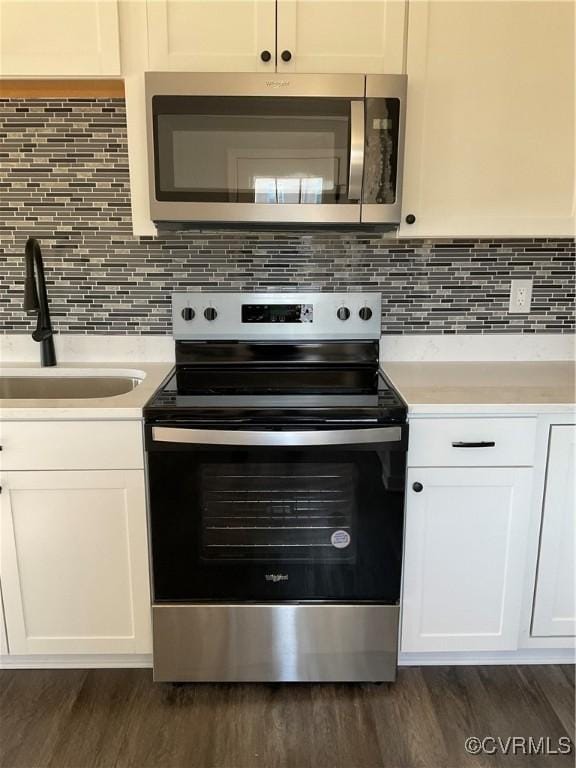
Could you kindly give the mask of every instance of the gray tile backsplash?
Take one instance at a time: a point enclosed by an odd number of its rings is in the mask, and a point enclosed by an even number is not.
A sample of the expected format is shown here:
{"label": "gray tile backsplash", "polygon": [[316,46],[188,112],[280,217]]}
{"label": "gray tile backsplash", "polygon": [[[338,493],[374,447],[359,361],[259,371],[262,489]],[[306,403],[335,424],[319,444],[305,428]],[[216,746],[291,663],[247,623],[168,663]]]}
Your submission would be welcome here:
{"label": "gray tile backsplash", "polygon": [[[0,100],[0,328],[3,333],[29,332],[33,321],[21,311],[24,268],[23,250],[26,237],[34,234],[42,243],[55,329],[67,333],[170,333],[169,299],[172,290],[292,290],[377,290],[383,293],[383,333],[574,333],[575,248],[571,239],[505,240],[392,240],[374,233],[270,231],[216,231],[165,233],[157,237],[133,237],[131,227],[125,107],[122,99]],[[513,278],[534,278],[533,309],[529,315],[508,315],[509,282]]]}

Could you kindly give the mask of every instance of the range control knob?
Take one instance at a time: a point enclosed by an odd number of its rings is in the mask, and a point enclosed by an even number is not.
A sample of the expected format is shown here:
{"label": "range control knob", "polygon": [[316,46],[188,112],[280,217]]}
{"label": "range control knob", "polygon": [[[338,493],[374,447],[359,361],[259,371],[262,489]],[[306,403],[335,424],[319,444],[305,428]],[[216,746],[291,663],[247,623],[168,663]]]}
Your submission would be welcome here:
{"label": "range control knob", "polygon": [[345,321],[350,317],[350,311],[347,307],[343,306],[342,306],[338,308],[337,312],[337,316],[340,320]]}
{"label": "range control knob", "polygon": [[215,320],[217,316],[217,312],[215,308],[211,307],[207,307],[204,311],[204,316],[206,320],[211,321]]}
{"label": "range control knob", "polygon": [[183,307],[181,314],[182,318],[186,321],[190,321],[194,319],[195,315],[195,310],[191,307],[185,307],[184,309]]}
{"label": "range control knob", "polygon": [[363,306],[359,311],[359,317],[364,321],[369,321],[373,314],[371,308],[367,306]]}

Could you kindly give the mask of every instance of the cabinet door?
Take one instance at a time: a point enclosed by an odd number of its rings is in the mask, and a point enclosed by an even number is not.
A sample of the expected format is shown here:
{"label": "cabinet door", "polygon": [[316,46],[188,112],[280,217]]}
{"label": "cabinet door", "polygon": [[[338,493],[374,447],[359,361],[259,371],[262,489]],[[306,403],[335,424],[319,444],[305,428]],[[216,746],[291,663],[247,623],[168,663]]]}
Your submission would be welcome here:
{"label": "cabinet door", "polygon": [[40,2],[28,2],[24,0],[0,0],[0,71],[3,77],[17,76],[32,77],[69,76],[73,77],[115,75],[120,75],[120,62],[117,0],[83,0],[77,3],[66,0],[44,0]]}
{"label": "cabinet door", "polygon": [[[233,72],[244,71],[275,71],[275,0],[147,0],[149,55],[151,69],[159,70],[184,70]],[[264,62],[261,57],[262,51],[268,51],[271,55],[269,62]]]}
{"label": "cabinet door", "polygon": [[35,472],[7,472],[2,474],[1,515],[2,586],[9,647],[11,654],[127,653],[150,652],[150,618],[144,478],[143,471],[114,471]]}
{"label": "cabinet door", "polygon": [[410,3],[407,55],[408,94],[402,222],[409,213],[417,218],[412,225],[402,224],[401,236],[568,236],[574,233],[574,3],[551,0],[547,2],[493,2],[418,0]]}
{"label": "cabinet door", "polygon": [[1,582],[0,585],[0,655],[7,654],[8,650],[5,621],[4,616],[4,611],[3,607]]}
{"label": "cabinet door", "polygon": [[[406,0],[278,0],[278,42],[277,67],[279,72],[304,72],[402,74],[404,70]],[[284,51],[290,52],[291,58],[287,63],[281,58]]]}
{"label": "cabinet door", "polygon": [[[531,481],[531,469],[487,468],[409,469],[407,496],[402,611],[402,651],[455,651],[510,650],[517,648],[520,609],[522,596]],[[415,492],[413,483],[422,483],[422,491]]]}
{"label": "cabinet door", "polygon": [[576,636],[576,605],[575,572],[576,550],[575,544],[576,530],[575,470],[576,464],[576,427],[572,425],[558,425],[551,428],[537,576],[531,635],[545,637]]}

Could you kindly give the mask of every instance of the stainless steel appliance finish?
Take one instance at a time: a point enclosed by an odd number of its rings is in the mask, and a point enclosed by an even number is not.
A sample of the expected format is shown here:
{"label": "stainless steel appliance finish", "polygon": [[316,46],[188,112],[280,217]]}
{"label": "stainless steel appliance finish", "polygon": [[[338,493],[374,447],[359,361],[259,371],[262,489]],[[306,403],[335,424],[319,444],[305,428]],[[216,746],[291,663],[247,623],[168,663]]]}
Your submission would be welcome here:
{"label": "stainless steel appliance finish", "polygon": [[[284,339],[343,340],[366,339],[379,339],[381,332],[381,293],[313,293],[309,292],[263,293],[232,293],[188,292],[172,294],[172,313],[173,333],[175,340],[205,340],[234,339],[239,341]],[[303,310],[300,322],[243,322],[242,315],[243,306],[282,307],[301,306]]]}
{"label": "stainless steel appliance finish", "polygon": [[159,605],[153,607],[154,662],[154,681],[271,682],[393,681],[396,677],[399,607],[382,605],[270,604],[215,604]]}
{"label": "stainless steel appliance finish", "polygon": [[[350,225],[368,224],[391,228],[400,223],[407,80],[405,75],[297,74],[281,75],[251,74],[147,72],[145,76],[149,174],[150,210],[152,219],[157,222],[232,223]],[[348,102],[349,143],[345,153],[348,165],[346,200],[313,202],[301,198],[296,202],[260,202],[254,197],[249,201],[242,200],[235,182],[229,180],[230,200],[212,199],[205,184],[199,184],[200,191],[187,196],[182,187],[171,196],[160,196],[160,177],[167,163],[177,165],[173,149],[161,159],[154,101],[162,97],[175,99],[200,97],[232,101],[245,100],[245,111],[249,116],[254,110],[249,103],[257,99],[300,100],[302,104],[315,100],[329,105],[338,99]],[[304,158],[304,178],[314,177],[317,164],[328,161],[327,148],[307,147],[297,152],[290,142],[283,146],[284,136],[274,132],[275,152],[252,148],[241,160],[267,169],[265,174],[291,181],[295,174],[284,169],[298,154]],[[392,121],[373,117],[368,106],[385,99],[398,101],[398,116],[392,132]],[[224,151],[229,176],[234,177],[233,165],[244,150],[243,141],[238,142],[241,149],[233,145],[233,131],[229,131],[232,142]],[[392,199],[386,199],[378,194],[379,180],[394,166]],[[297,110],[291,114],[292,126],[286,121],[285,136],[305,129],[306,115],[298,130],[293,127],[299,117]],[[342,165],[346,159],[333,148],[335,166]],[[262,120],[257,132],[260,137],[266,136],[267,129]],[[389,137],[378,156],[380,135]],[[184,136],[185,130],[179,128],[176,132]],[[280,111],[277,122],[283,123]]]}
{"label": "stainless steel appliance finish", "polygon": [[351,101],[350,107],[351,111],[350,127],[351,125],[350,139],[349,186],[348,184],[349,199],[361,201],[364,160],[365,128],[365,116],[364,103],[360,101]]}
{"label": "stainless steel appliance finish", "polygon": [[253,431],[204,430],[167,427],[152,427],[152,435],[153,441],[195,444],[200,445],[245,446],[283,446],[287,447],[302,446],[355,445],[375,443],[396,442],[401,440],[402,432],[401,427],[390,427],[386,428],[310,431],[267,431],[261,432]]}
{"label": "stainless steel appliance finish", "polygon": [[[180,202],[156,201],[151,196],[150,205],[151,216],[154,222],[197,222],[201,224],[214,223],[226,224],[230,223],[245,224],[298,224],[347,225],[360,224],[360,204],[352,205],[341,205],[323,204],[322,206],[310,204],[267,204],[232,202],[228,203]],[[394,215],[394,223],[398,223]]]}
{"label": "stainless steel appliance finish", "polygon": [[386,681],[395,680],[398,642],[407,433],[406,406],[378,370],[381,300],[378,293],[188,293],[173,294],[173,330],[176,343],[176,368],[144,409],[148,476],[153,603],[154,679],[160,681]]}
{"label": "stainless steel appliance finish", "polygon": [[404,76],[403,82],[399,81],[394,86],[389,80],[390,76],[384,75],[371,75],[366,78],[366,99],[381,97],[382,93],[387,92],[396,97],[400,100],[400,107],[397,158],[396,181],[396,202],[392,207],[378,203],[364,201],[362,208],[361,219],[363,223],[376,225],[388,223],[392,215],[398,224],[401,219],[401,208],[403,185],[406,120],[406,102],[407,80]]}
{"label": "stainless steel appliance finish", "polygon": [[365,94],[365,76],[360,74],[289,74],[289,75],[253,73],[145,72],[145,81],[147,97],[157,95],[181,95],[257,97],[279,95],[293,97],[362,98]]}

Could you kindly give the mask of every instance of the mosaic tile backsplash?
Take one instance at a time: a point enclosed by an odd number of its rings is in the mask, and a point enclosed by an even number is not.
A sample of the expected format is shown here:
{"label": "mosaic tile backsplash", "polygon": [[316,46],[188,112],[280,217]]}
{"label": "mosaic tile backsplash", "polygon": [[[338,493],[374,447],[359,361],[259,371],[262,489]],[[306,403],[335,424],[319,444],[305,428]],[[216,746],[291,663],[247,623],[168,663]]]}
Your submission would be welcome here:
{"label": "mosaic tile backsplash", "polygon": [[[383,333],[574,333],[575,250],[570,239],[395,241],[374,233],[306,232],[191,231],[136,238],[131,232],[125,105],[122,99],[21,100],[0,100],[0,333],[29,333],[34,321],[21,310],[24,269],[23,248],[28,235],[41,239],[55,329],[63,333],[165,334],[170,332],[170,293],[175,290],[370,290],[383,292]],[[533,311],[528,315],[510,315],[507,311],[511,278],[534,278]]]}

